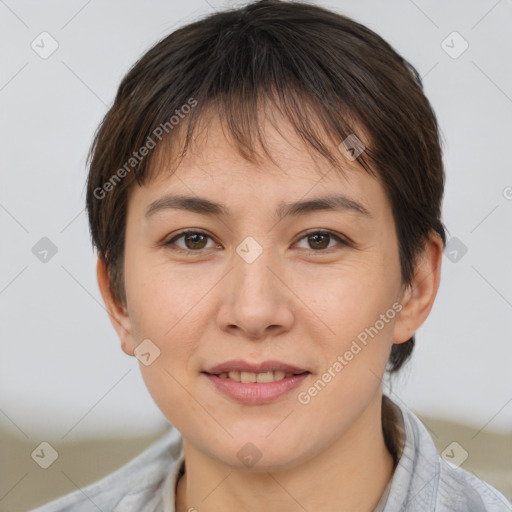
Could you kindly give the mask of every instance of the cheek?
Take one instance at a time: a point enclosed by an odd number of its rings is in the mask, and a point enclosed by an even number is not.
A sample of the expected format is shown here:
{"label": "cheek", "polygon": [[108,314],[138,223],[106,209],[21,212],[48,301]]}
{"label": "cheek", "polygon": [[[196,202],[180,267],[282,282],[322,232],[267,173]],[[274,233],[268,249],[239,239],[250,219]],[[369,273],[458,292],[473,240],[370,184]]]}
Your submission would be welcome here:
{"label": "cheek", "polygon": [[[393,307],[396,284],[394,280],[396,276],[390,272],[385,276],[375,264],[372,274],[370,267],[361,273],[346,273],[343,278],[332,278],[324,287],[325,293],[311,298],[315,312],[328,328],[323,329],[323,335],[315,339],[315,345],[321,348],[322,363],[319,372],[320,381],[310,394],[307,389],[305,399],[312,398],[311,410],[320,415],[326,410],[332,409],[333,419],[342,422],[347,409],[356,410],[370,399],[380,386],[380,378],[385,370],[392,344],[396,312]],[[342,408],[333,407],[333,404],[344,404]]]}
{"label": "cheek", "polygon": [[354,337],[363,329],[374,324],[381,314],[386,312],[392,305],[394,301],[394,291],[396,287],[393,283],[393,276],[383,276],[378,270],[377,266],[373,266],[373,271],[369,268],[361,270],[348,269],[335,273],[302,282],[302,292],[298,293],[306,306],[318,316],[336,339],[345,341]]}
{"label": "cheek", "polygon": [[190,324],[202,298],[215,282],[205,274],[185,265],[171,269],[169,264],[156,262],[134,255],[126,260],[125,266],[126,272],[126,289],[131,320],[134,333],[139,337],[145,337],[154,338],[163,341],[183,330],[184,324]]}
{"label": "cheek", "polygon": [[[139,363],[142,377],[151,396],[168,421],[180,430],[190,431],[192,418],[202,418],[205,413],[187,391],[191,388],[191,375],[195,370],[191,363],[191,357],[197,349],[203,327],[201,313],[200,300],[207,288],[193,281],[188,281],[177,273],[164,275],[156,266],[151,273],[133,274],[131,302],[132,309],[130,313],[134,338],[139,341],[148,338],[153,341],[160,351],[159,355],[150,366]],[[187,414],[175,412],[187,410]]]}
{"label": "cheek", "polygon": [[209,418],[204,410],[194,398],[194,393],[189,393],[193,388],[187,380],[184,369],[178,364],[172,364],[173,356],[162,352],[161,356],[153,362],[151,366],[140,365],[141,373],[147,389],[155,403],[167,420],[181,432],[190,432],[196,430],[198,419],[207,422]]}
{"label": "cheek", "polygon": [[397,311],[393,308],[395,287],[391,278],[378,280],[376,274],[372,275],[368,272],[366,277],[357,276],[353,279],[347,278],[329,286],[325,294],[311,299],[316,308],[315,312],[329,329],[323,329],[324,335],[315,339],[315,347],[321,347],[322,364],[318,369],[317,379],[301,396],[311,416],[320,417],[328,411],[329,419],[335,424],[349,424],[359,416],[381,385],[381,378],[384,372],[392,344],[393,328]]}

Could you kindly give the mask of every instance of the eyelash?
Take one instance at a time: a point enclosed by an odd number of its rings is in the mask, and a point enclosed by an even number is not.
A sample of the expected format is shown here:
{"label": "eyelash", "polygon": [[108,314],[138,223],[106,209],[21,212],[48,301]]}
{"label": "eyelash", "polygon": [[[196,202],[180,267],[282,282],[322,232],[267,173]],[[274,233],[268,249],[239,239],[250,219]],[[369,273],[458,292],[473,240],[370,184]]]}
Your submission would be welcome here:
{"label": "eyelash", "polygon": [[[187,230],[180,232],[167,241],[163,243],[164,246],[174,251],[182,253],[191,256],[198,254],[200,254],[208,249],[197,249],[199,250],[184,249],[180,247],[173,246],[175,242],[186,235],[197,234],[203,235],[213,240],[211,236],[204,232],[199,230]],[[350,243],[338,235],[331,231],[327,230],[312,230],[307,232],[301,237],[300,237],[296,243],[313,235],[327,235],[335,239],[342,246],[350,246]],[[336,247],[332,247],[325,249],[303,249],[310,253],[328,253],[332,252],[332,249],[336,249]]]}

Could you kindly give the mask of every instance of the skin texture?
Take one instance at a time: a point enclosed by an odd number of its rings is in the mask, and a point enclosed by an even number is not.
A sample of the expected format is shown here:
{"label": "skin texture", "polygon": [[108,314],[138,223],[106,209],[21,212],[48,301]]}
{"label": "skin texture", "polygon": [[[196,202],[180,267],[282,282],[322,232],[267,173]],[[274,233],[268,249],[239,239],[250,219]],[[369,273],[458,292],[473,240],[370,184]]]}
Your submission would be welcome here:
{"label": "skin texture", "polygon": [[[432,235],[418,261],[413,286],[402,287],[396,234],[390,204],[379,182],[339,153],[346,176],[341,175],[319,156],[308,151],[283,120],[279,134],[266,122],[265,137],[278,167],[268,161],[259,166],[247,162],[225,138],[219,121],[209,122],[207,133],[172,174],[162,169],[154,181],[130,191],[126,229],[125,262],[126,307],[113,301],[103,260],[99,257],[97,269],[99,287],[124,351],[132,357],[138,344],[147,337],[160,349],[160,355],[150,366],[139,365],[149,392],[167,419],[183,436],[186,472],[177,485],[177,511],[185,511],[193,507],[200,512],[245,510],[270,512],[287,510],[373,511],[393,473],[392,457],[384,445],[381,424],[381,383],[392,344],[405,342],[429,315],[439,285],[442,243],[438,235]],[[214,388],[201,371],[232,358],[256,362],[273,358],[311,371],[301,387],[266,405],[243,405],[224,396]],[[306,406],[297,400],[298,393],[308,389],[349,347],[358,334],[374,324],[397,300],[403,307]],[[362,204],[372,214],[370,218],[348,210],[318,211],[278,220],[274,213],[279,203],[309,199],[339,192]],[[170,193],[198,196],[225,204],[232,215],[219,217],[174,209],[162,210],[147,218],[144,213],[151,202]],[[189,240],[188,255],[163,244],[184,228],[206,232],[210,238]],[[263,251],[253,263],[246,263],[235,250],[248,235],[257,240]],[[247,469],[236,454],[249,441],[261,451],[261,460]],[[308,242],[305,230],[329,230],[350,241],[348,246],[329,236]],[[182,237],[173,245],[187,251],[186,238]]]}

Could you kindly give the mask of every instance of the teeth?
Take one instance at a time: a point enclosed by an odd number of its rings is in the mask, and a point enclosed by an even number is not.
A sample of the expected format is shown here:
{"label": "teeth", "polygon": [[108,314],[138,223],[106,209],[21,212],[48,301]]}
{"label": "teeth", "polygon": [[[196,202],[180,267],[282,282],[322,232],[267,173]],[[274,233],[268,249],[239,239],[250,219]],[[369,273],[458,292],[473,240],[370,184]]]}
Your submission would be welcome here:
{"label": "teeth", "polygon": [[261,373],[256,374],[256,381],[259,382],[272,382],[275,380],[281,380],[276,377],[277,378],[274,378],[274,374],[271,370],[267,372]]}
{"label": "teeth", "polygon": [[242,371],[240,374],[240,381],[243,383],[251,383],[256,382],[256,375],[255,373]]}
{"label": "teeth", "polygon": [[245,383],[253,383],[257,382],[261,383],[278,381],[283,379],[287,377],[291,377],[295,374],[291,373],[286,373],[283,371],[270,371],[258,373],[249,372],[241,371],[232,371],[228,373],[225,372],[218,375],[221,378],[228,378],[234,381]]}
{"label": "teeth", "polygon": [[275,371],[274,374],[274,380],[282,380],[283,378],[292,376],[294,374],[286,374],[285,372],[281,371]]}

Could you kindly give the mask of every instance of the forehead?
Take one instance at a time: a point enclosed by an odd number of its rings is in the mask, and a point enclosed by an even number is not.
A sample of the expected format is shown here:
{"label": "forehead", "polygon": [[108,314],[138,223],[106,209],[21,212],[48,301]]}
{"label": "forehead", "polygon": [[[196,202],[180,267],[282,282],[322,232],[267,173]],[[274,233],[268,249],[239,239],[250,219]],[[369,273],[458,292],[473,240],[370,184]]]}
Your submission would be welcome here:
{"label": "forehead", "polygon": [[307,145],[297,134],[289,122],[274,113],[272,119],[265,118],[262,127],[263,143],[268,155],[259,143],[255,144],[256,163],[246,159],[220,119],[215,116],[204,117],[196,126],[194,136],[185,156],[177,163],[175,146],[171,141],[157,148],[157,153],[152,162],[152,177],[142,187],[134,186],[130,191],[129,204],[134,203],[142,207],[165,193],[176,193],[211,197],[220,202],[263,207],[264,203],[296,201],[338,191],[355,199],[369,210],[381,203],[385,207],[386,200],[381,184],[375,177],[371,176],[355,161],[350,160],[344,147],[338,148],[343,139],[336,141],[325,132],[323,139],[337,157],[338,165],[334,166],[322,155]]}

